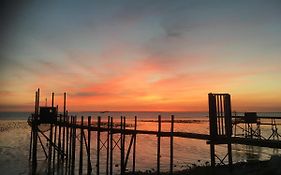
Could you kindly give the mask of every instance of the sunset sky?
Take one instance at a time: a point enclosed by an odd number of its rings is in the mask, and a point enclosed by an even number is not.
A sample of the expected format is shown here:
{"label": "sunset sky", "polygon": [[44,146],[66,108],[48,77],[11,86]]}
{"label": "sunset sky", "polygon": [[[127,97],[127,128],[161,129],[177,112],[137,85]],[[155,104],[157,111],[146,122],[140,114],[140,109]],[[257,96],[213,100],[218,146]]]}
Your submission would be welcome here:
{"label": "sunset sky", "polygon": [[15,1],[1,2],[0,19],[0,111],[29,111],[33,110],[34,93],[37,88],[42,88],[42,105],[46,96],[49,100],[52,92],[57,94],[57,102],[61,102],[63,92],[68,92],[68,107],[70,111],[174,111],[207,111],[207,93],[212,92],[226,92],[232,94],[232,109],[239,111],[281,111],[281,0],[237,0],[233,1],[221,0],[121,0],[103,1],[85,1],[80,1]]}

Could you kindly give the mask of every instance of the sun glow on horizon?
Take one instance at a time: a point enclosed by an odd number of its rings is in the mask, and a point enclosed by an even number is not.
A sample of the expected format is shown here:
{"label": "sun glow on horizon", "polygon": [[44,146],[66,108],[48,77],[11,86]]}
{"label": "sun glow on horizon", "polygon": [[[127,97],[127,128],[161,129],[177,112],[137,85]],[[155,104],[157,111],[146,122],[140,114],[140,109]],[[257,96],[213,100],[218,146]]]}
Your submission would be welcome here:
{"label": "sun glow on horizon", "polygon": [[0,111],[33,111],[34,92],[38,87],[42,89],[42,102],[44,106],[46,96],[49,100],[51,92],[57,93],[56,101],[62,105],[62,92],[68,92],[68,106],[71,111],[203,111],[208,111],[208,101],[207,94],[211,92],[226,92],[232,95],[232,109],[238,111],[281,111],[281,67],[280,50],[281,42],[280,3],[276,2],[269,3],[261,2],[254,3],[242,1],[228,2],[207,2],[201,3],[189,0],[180,2],[168,1],[131,1],[123,0],[119,2],[59,2],[27,3],[21,6],[7,5],[0,20],[1,29],[0,66]]}

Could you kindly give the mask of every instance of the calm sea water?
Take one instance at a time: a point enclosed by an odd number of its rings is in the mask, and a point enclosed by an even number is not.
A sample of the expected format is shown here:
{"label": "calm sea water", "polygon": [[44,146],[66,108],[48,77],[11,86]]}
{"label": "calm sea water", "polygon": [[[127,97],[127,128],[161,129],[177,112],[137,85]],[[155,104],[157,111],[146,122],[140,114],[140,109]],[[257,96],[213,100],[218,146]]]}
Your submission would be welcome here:
{"label": "calm sea water", "polygon": [[[31,115],[27,112],[22,113],[16,112],[11,113],[1,112],[0,115],[0,121],[5,121],[10,120],[11,122],[16,121],[21,123],[18,128],[13,126],[17,124],[8,124],[8,127],[13,127],[0,133],[0,170],[3,170],[4,174],[28,174],[28,166],[29,168],[28,157],[29,143],[30,129],[26,123],[27,118]],[[120,116],[126,116],[128,124],[133,123],[134,116],[138,116],[138,124],[136,128],[146,130],[157,130],[157,122],[151,122],[151,120],[156,121],[158,115],[161,115],[163,120],[170,119],[170,115],[174,115],[176,120],[188,120],[191,122],[185,123],[175,123],[175,131],[209,134],[208,117],[208,112],[106,112],[102,113],[98,112],[80,112],[78,113],[70,113],[70,115],[85,116],[94,116],[94,121],[97,116],[101,116],[103,120],[107,120],[107,116],[113,116],[115,122],[120,122]],[[202,165],[210,161],[209,145],[207,145],[205,141],[193,139],[174,138],[174,158],[175,170],[182,170],[193,164]],[[137,170],[155,170],[156,166],[156,161],[157,137],[149,135],[137,135],[136,166]],[[245,161],[251,159],[261,159],[259,160],[269,159],[272,154],[279,154],[279,150],[239,145],[233,145],[233,158],[235,162],[240,161]],[[161,171],[169,171],[169,138],[161,138]],[[114,151],[114,172],[118,173],[120,168],[120,150],[116,147]],[[96,136],[93,132],[92,137],[91,160],[93,165],[95,165],[96,159]],[[105,173],[106,155],[106,149],[101,149],[101,172]],[[217,154],[223,158],[226,153],[226,149],[224,145],[216,146]],[[44,164],[46,164],[43,152],[39,147],[39,162],[42,162],[42,170],[41,174],[44,174]],[[162,131],[170,131],[170,123],[162,123]],[[132,167],[132,161],[130,156],[127,167],[129,171]],[[126,147],[127,149],[130,141],[130,136],[126,136]],[[106,137],[106,133],[102,133],[101,138],[105,143]],[[267,127],[262,131],[270,133],[270,127]],[[10,171],[5,171],[9,167],[15,167]],[[115,134],[115,140],[117,141],[119,136]],[[79,150],[79,146],[77,146],[77,155]],[[47,144],[43,139],[43,144]],[[15,163],[21,165],[14,166]],[[93,171],[95,171],[95,166],[93,166]],[[86,162],[86,154],[84,157]],[[86,163],[84,166],[86,170]]]}

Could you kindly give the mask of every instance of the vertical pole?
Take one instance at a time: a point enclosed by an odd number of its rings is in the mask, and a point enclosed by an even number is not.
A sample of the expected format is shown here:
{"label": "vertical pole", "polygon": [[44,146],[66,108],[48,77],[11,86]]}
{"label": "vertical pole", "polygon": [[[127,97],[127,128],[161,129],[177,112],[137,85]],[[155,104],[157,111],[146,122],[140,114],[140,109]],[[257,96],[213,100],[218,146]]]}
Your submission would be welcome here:
{"label": "vertical pole", "polygon": [[98,116],[98,123],[96,124],[98,124],[97,139],[97,159],[96,168],[97,166],[96,170],[96,174],[99,175],[100,169],[99,171],[100,166],[99,168],[100,158],[100,130],[101,118],[102,117]]}
{"label": "vertical pole", "polygon": [[[65,129],[66,125],[65,126],[66,122],[66,93],[64,93],[64,104],[63,119],[63,133],[62,148],[62,152],[65,153],[65,137],[66,127]],[[62,159],[64,163],[64,158],[62,154]]]}
{"label": "vertical pole", "polygon": [[211,167],[215,168],[215,149],[214,140],[216,139],[217,135],[217,124],[216,109],[216,96],[211,93],[208,94],[209,106],[209,126],[211,139],[210,142],[210,149],[211,163]]}
{"label": "vertical pole", "polygon": [[58,173],[60,170],[61,156],[62,156],[61,153],[61,129],[62,117],[60,114],[59,119],[59,124],[58,139],[58,148],[57,161]]}
{"label": "vertical pole", "polygon": [[211,141],[210,145],[210,149],[211,161],[211,167],[214,168],[215,168],[215,144]]}
{"label": "vertical pole", "polygon": [[52,102],[52,107],[54,107],[54,92],[52,92],[52,100],[51,98]]}
{"label": "vertical pole", "polygon": [[[52,153],[52,147],[50,144],[49,153],[49,174],[51,173],[51,169],[52,170],[54,174],[54,172],[55,166],[54,168],[54,163],[53,163],[52,162],[52,156],[53,158],[53,162],[56,162],[55,161],[55,154],[54,156],[56,150],[54,149],[53,151],[54,153]],[[55,146],[55,137],[54,138],[54,142],[52,138],[54,134],[53,133],[53,127],[55,124],[55,130],[56,128],[56,123],[52,123],[51,125],[50,132],[51,132],[50,135],[50,139],[54,144],[53,146]],[[51,106],[53,109],[54,105],[54,92],[52,92],[51,102]],[[52,163],[53,165],[53,169],[52,167]],[[57,113],[56,116],[57,118]],[[51,121],[54,122],[56,121]],[[56,135],[56,132],[55,133]]]}
{"label": "vertical pole", "polygon": [[121,140],[120,139],[121,143],[121,147],[120,145],[121,151],[120,149],[121,153],[120,159],[120,166],[121,164],[120,169],[121,175],[125,174],[124,173],[124,141],[123,136],[124,132],[123,127],[124,123],[123,122],[123,116],[121,116],[121,122],[120,126],[121,130],[120,132]]}
{"label": "vertical pole", "polygon": [[66,120],[66,124],[65,122],[66,128],[66,143],[65,148],[66,146],[66,153],[65,151],[66,156],[65,171],[66,169],[65,174],[69,173],[68,172],[68,166],[69,160],[68,162],[69,158],[69,151],[68,153],[69,149],[68,149],[70,144],[69,143],[69,117],[67,114]]}
{"label": "vertical pole", "polygon": [[159,115],[158,118],[158,128],[157,143],[157,174],[160,175],[160,150],[161,144],[160,146],[161,142],[160,144],[161,138],[161,115]]}
{"label": "vertical pole", "polygon": [[67,161],[69,162],[67,162],[68,166],[68,171],[70,175],[71,170],[71,166],[72,154],[72,140],[73,136],[71,135],[73,135],[73,131],[72,126],[73,128],[72,124],[73,126],[73,116],[70,116],[70,123],[69,128],[68,128],[70,133],[69,134],[69,144],[68,157]]}
{"label": "vertical pole", "polygon": [[133,173],[134,174],[135,174],[135,170],[136,158],[136,139],[137,133],[136,135],[137,123],[137,116],[135,116],[134,131],[134,136],[133,151],[133,171],[132,169]]}
{"label": "vertical pole", "polygon": [[108,175],[109,161],[109,146],[110,142],[109,144],[110,134],[110,116],[108,116],[108,120],[107,125],[108,123],[107,127],[108,131],[107,129],[107,149],[106,164],[106,175]]}
{"label": "vertical pole", "polygon": [[49,137],[50,141],[49,139],[49,146],[48,161],[48,173],[51,174],[51,168],[52,154],[52,150],[53,144],[52,146],[53,134],[53,125],[51,122],[50,126],[50,130]]}
{"label": "vertical pole", "polygon": [[37,107],[36,116],[38,120],[39,109],[40,101],[40,90],[38,87],[37,96]]}
{"label": "vertical pole", "polygon": [[64,117],[66,114],[66,101],[67,95],[66,97],[66,92],[64,92],[64,100],[63,113]]}
{"label": "vertical pole", "polygon": [[35,119],[37,114],[38,101],[37,103],[38,99],[38,91],[36,91],[35,94],[35,101],[34,105],[35,103],[34,107],[35,107],[34,111],[34,115],[33,119]]}
{"label": "vertical pole", "polygon": [[71,164],[72,162],[72,169],[71,167],[72,173],[72,175],[74,175],[75,171],[75,157],[76,141],[76,128],[77,120],[77,116],[74,116],[73,126],[72,143],[73,144],[72,147],[72,159]]}
{"label": "vertical pole", "polygon": [[80,128],[81,126],[80,131],[80,150],[79,165],[79,175],[82,175],[83,171],[82,169],[83,161],[83,126],[84,118],[82,115],[81,119],[81,123]]}
{"label": "vertical pole", "polygon": [[[57,136],[57,121],[55,121],[55,122],[54,126],[55,124],[54,132],[54,145],[56,145],[56,142],[57,138],[56,140]],[[53,174],[55,170],[55,161],[56,155],[56,151],[54,148],[53,155]]]}
{"label": "vertical pole", "polygon": [[[33,139],[33,132],[31,127],[30,137],[30,141],[29,154],[29,161],[31,161],[32,155],[31,156],[32,152],[32,147],[33,141],[32,143]],[[30,120],[33,121],[33,119]],[[33,117],[32,116],[32,118],[33,118]]]}
{"label": "vertical pole", "polygon": [[124,115],[123,120],[123,143],[122,141],[123,144],[121,148],[122,148],[122,153],[123,151],[122,155],[122,159],[123,167],[122,165],[123,170],[122,171],[124,175],[125,172],[125,167],[126,169],[125,165],[125,161],[124,163],[125,159],[125,152],[126,142],[125,141],[126,135],[125,131],[126,127],[126,118]]}
{"label": "vertical pole", "polygon": [[223,105],[222,105],[224,101],[223,101],[225,96],[220,95],[218,96],[219,98],[218,102],[219,101],[220,108],[219,106],[220,112],[219,110],[219,115],[221,118],[221,126],[222,132],[221,130],[222,135],[227,135],[227,131],[225,130],[226,128],[226,124],[225,126],[226,122],[226,118],[225,118],[226,116],[224,114],[225,110],[224,112],[225,108],[223,108]]}
{"label": "vertical pole", "polygon": [[170,135],[171,133],[170,142],[170,174],[173,174],[173,143],[174,129],[174,115],[172,115],[171,118],[171,128]]}
{"label": "vertical pole", "polygon": [[33,142],[32,157],[32,174],[35,174],[36,173],[37,165],[37,146],[38,132],[38,125],[37,127],[38,123],[38,112],[39,104],[38,106],[39,102],[39,91],[40,93],[39,88],[37,92],[36,91],[35,100],[35,112],[34,119],[32,121],[32,131],[33,135],[32,137],[33,139],[32,144]]}
{"label": "vertical pole", "polygon": [[123,136],[123,171],[125,174],[126,167],[125,160],[125,156],[126,152],[125,154],[126,146],[126,118],[124,115],[123,121],[124,119],[123,126],[124,133]]}
{"label": "vertical pole", "polygon": [[110,175],[114,174],[113,173],[113,119],[111,116],[110,121]]}
{"label": "vertical pole", "polygon": [[232,169],[233,162],[232,159],[232,147],[231,143],[232,129],[232,121],[231,106],[231,102],[230,95],[228,94],[224,96],[224,107],[225,111],[224,109],[225,115],[225,125],[226,129],[225,129],[227,137],[228,151],[228,160],[230,169]]}
{"label": "vertical pole", "polygon": [[92,170],[91,163],[90,154],[91,156],[90,152],[91,144],[91,116],[88,116],[88,148],[87,153],[88,151],[88,155],[87,159],[88,157],[87,164],[87,174],[90,175]]}

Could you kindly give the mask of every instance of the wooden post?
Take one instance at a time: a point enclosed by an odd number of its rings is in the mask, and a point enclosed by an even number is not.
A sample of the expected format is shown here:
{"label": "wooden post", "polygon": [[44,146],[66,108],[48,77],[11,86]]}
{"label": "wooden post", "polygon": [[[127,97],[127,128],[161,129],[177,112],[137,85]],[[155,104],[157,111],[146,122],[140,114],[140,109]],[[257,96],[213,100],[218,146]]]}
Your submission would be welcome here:
{"label": "wooden post", "polygon": [[225,116],[223,116],[223,111],[224,113],[223,108],[223,99],[222,101],[223,98],[222,97],[224,96],[220,95],[218,97],[219,105],[221,105],[217,108],[221,110],[217,111],[217,114],[220,116],[221,120],[221,130],[222,128],[221,134],[224,135],[226,134],[225,128],[223,127],[225,127],[224,123],[225,119]]}
{"label": "wooden post", "polygon": [[69,156],[69,146],[72,144],[69,144],[69,117],[67,114],[66,120],[66,124],[65,122],[66,126],[66,146],[65,144],[66,148],[66,161],[65,166],[66,172],[65,172],[67,175],[68,171]]}
{"label": "wooden post", "polygon": [[231,171],[233,163],[232,158],[232,147],[231,143],[232,129],[232,120],[231,105],[231,101],[229,93],[224,96],[224,101],[225,123],[225,129],[227,137],[228,153],[228,160],[230,169]]}
{"label": "wooden post", "polygon": [[72,169],[71,167],[72,173],[70,174],[74,175],[75,171],[75,157],[76,141],[76,130],[77,118],[78,117],[74,116],[73,126],[72,143],[72,159],[71,161],[72,165]]}
{"label": "wooden post", "polygon": [[121,143],[121,154],[120,159],[121,159],[120,163],[121,167],[120,165],[121,175],[125,174],[124,173],[124,135],[123,137],[124,133],[124,127],[123,116],[121,116],[121,122],[120,126],[121,130],[121,141],[120,139]]}
{"label": "wooden post", "polygon": [[110,121],[110,175],[114,174],[113,173],[113,119],[111,116]]}
{"label": "wooden post", "polygon": [[51,174],[51,170],[52,170],[51,166],[52,156],[52,150],[53,144],[52,146],[53,136],[53,125],[51,122],[50,127],[49,139],[50,137],[49,146],[48,161],[48,173]]}
{"label": "wooden post", "polygon": [[69,140],[70,138],[69,145],[69,174],[73,173],[72,172],[72,160],[73,154],[72,156],[73,144],[73,133],[74,135],[73,131],[74,117],[75,116],[71,116],[71,121],[70,130],[70,134],[69,138],[70,136]]}
{"label": "wooden post", "polygon": [[210,151],[211,161],[211,165],[214,169],[215,165],[215,147],[214,142],[217,136],[217,126],[216,107],[216,97],[211,93],[208,94],[209,102],[209,126],[211,139],[210,142]]}
{"label": "wooden post", "polygon": [[[54,162],[53,165],[53,169],[52,166],[52,155],[53,157],[53,162],[55,161],[54,157],[56,156],[54,155],[53,156],[52,149],[53,145],[51,145],[51,142],[55,142],[53,140],[53,125],[56,125],[56,123],[53,123],[49,126],[51,127],[50,130],[50,140],[49,147],[50,145],[49,150],[49,166],[48,164],[49,168],[48,173],[50,174],[52,170],[54,174],[54,170],[55,168],[54,166]],[[51,105],[52,109],[54,106],[54,102],[55,98],[54,96],[54,92],[52,92]],[[55,154],[55,150],[56,152],[55,148],[53,151],[54,153]],[[56,132],[55,133],[56,135]]]}
{"label": "wooden post", "polygon": [[37,164],[37,147],[38,131],[38,116],[39,100],[40,90],[38,89],[37,93],[36,91],[35,100],[35,112],[34,119],[32,121],[32,129],[33,137],[32,135],[33,140],[32,142],[33,146],[32,153],[32,174],[36,174]]}
{"label": "wooden post", "polygon": [[171,118],[171,128],[170,135],[171,133],[170,142],[170,174],[173,174],[173,143],[174,129],[174,115],[172,115]]}
{"label": "wooden post", "polygon": [[108,120],[107,125],[108,123],[107,127],[108,131],[107,132],[107,149],[106,164],[106,175],[108,175],[109,161],[109,146],[110,142],[109,144],[110,134],[110,116],[108,116]]}
{"label": "wooden post", "polygon": [[[32,155],[31,156],[32,152],[32,145],[33,141],[32,143],[33,139],[33,132],[31,127],[30,137],[30,141],[29,154],[29,161],[31,161]],[[33,116],[31,120],[32,122],[33,120]]]}
{"label": "wooden post", "polygon": [[79,165],[79,175],[82,175],[83,171],[82,169],[83,163],[83,126],[84,118],[82,115],[81,119],[81,123],[80,127],[81,125],[80,134],[80,150]]}
{"label": "wooden post", "polygon": [[[54,133],[54,145],[56,145],[57,135],[57,121],[55,121],[55,122],[54,126],[55,124]],[[53,155],[53,174],[54,172],[56,167],[55,166],[56,152],[56,151],[54,148]]]}
{"label": "wooden post", "polygon": [[135,116],[135,121],[134,125],[135,123],[134,128],[134,136],[133,151],[133,171],[132,169],[133,173],[134,174],[135,174],[135,170],[136,160],[136,139],[137,133],[136,135],[137,123],[137,116]]}
{"label": "wooden post", "polygon": [[54,106],[54,92],[52,92],[52,97],[51,101],[52,99],[52,104],[51,104],[53,108]]}
{"label": "wooden post", "polygon": [[124,115],[123,121],[124,119],[123,126],[123,173],[125,173],[126,168],[125,161],[125,157],[126,143],[126,139],[125,141],[126,137],[126,118]]}
{"label": "wooden post", "polygon": [[161,115],[159,115],[158,118],[158,128],[157,143],[157,174],[160,175],[160,152],[161,144],[160,146],[161,142],[160,144],[161,138]]}
{"label": "wooden post", "polygon": [[[65,129],[66,119],[66,93],[64,93],[64,106],[63,110],[64,108],[63,115],[63,133],[62,148],[62,152],[65,153],[65,134],[66,130],[65,132],[66,127]],[[64,163],[64,157],[62,154],[62,160]]]}
{"label": "wooden post", "polygon": [[134,132],[135,130],[134,137],[133,152],[133,174],[135,174],[136,170],[136,149],[137,135],[137,116],[135,116],[135,123]]}
{"label": "wooden post", "polygon": [[98,116],[98,121],[97,126],[98,124],[97,137],[97,157],[96,170],[96,174],[99,175],[100,171],[99,167],[100,165],[99,166],[100,160],[100,132],[101,118],[102,117]]}
{"label": "wooden post", "polygon": [[69,148],[68,153],[69,151],[68,162],[68,170],[69,174],[71,173],[72,157],[72,149],[73,143],[72,145],[73,141],[72,142],[73,138],[73,116],[70,117],[70,121],[69,132],[70,132],[69,135]]}
{"label": "wooden post", "polygon": [[62,156],[60,152],[61,152],[61,129],[62,117],[60,114],[59,119],[59,124],[58,139],[58,148],[59,150],[57,156],[57,161],[58,173],[60,170],[61,156]]}
{"label": "wooden post", "polygon": [[87,174],[90,175],[92,171],[91,162],[90,156],[91,154],[90,155],[91,141],[91,116],[88,116],[88,148],[87,152],[88,156],[87,159],[88,157],[87,164]]}

